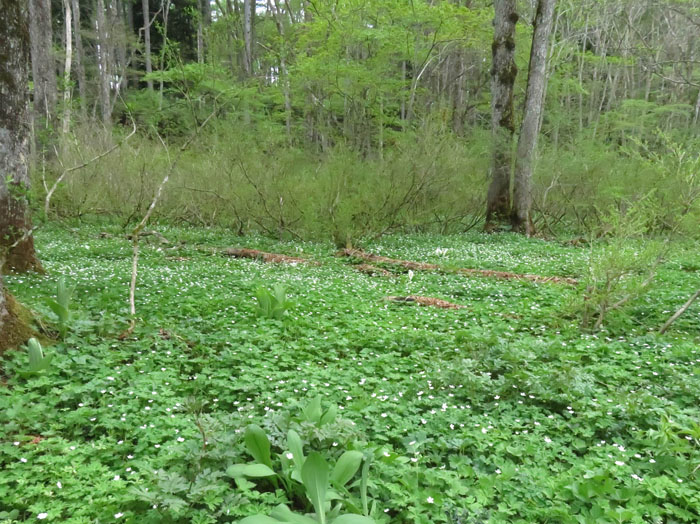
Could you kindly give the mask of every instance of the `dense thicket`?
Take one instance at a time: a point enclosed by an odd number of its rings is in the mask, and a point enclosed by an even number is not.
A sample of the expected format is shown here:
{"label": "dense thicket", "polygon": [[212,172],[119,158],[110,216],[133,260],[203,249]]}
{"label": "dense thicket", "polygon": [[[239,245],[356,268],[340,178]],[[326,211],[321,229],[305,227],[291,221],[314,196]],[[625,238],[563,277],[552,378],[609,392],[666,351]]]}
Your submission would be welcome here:
{"label": "dense thicket", "polygon": [[[54,56],[59,88],[57,113],[65,117],[65,106],[75,106],[67,133],[54,137],[44,168],[37,170],[48,189],[61,173],[106,151],[135,124],[141,136],[65,178],[52,201],[53,210],[65,214],[118,213],[125,221],[145,207],[169,162],[165,144],[184,142],[214,113],[179,162],[158,212],[171,218],[199,223],[222,223],[243,231],[253,228],[276,234],[354,236],[398,228],[460,230],[478,224],[486,210],[486,191],[490,177],[491,69],[494,9],[491,2],[472,1],[267,0],[67,1],[53,4],[53,49],[65,49],[66,35],[72,33],[73,66],[66,75],[65,57]],[[697,155],[700,124],[699,7],[685,0],[635,1],[563,0],[557,3],[547,62],[546,96],[532,190],[535,227],[545,233],[563,228],[589,230],[610,207],[620,209],[643,198],[651,203],[649,229],[677,229],[697,219]],[[519,130],[524,106],[534,4],[518,1],[515,46],[514,130]],[[72,6],[74,31],[65,31],[66,7]]]}

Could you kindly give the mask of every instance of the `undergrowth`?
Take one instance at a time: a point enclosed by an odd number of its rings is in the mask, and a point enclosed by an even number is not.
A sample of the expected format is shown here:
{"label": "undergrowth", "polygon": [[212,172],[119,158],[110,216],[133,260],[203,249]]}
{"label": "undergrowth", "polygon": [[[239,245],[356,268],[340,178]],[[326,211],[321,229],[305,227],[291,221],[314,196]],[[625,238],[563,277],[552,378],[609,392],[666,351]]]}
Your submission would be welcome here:
{"label": "undergrowth", "polygon": [[[281,503],[297,514],[314,511],[295,477],[290,429],[300,437],[302,453],[330,472],[348,449],[358,451],[370,468],[365,476],[361,466],[344,485],[342,513],[362,513],[363,478],[370,496],[366,512],[379,523],[691,523],[700,520],[698,404],[699,400],[698,309],[688,311],[664,337],[653,333],[697,285],[696,243],[678,244],[657,269],[657,286],[625,308],[609,312],[601,332],[583,334],[571,306],[581,295],[582,287],[415,271],[412,276],[372,277],[353,270],[330,244],[278,241],[258,236],[236,237],[224,229],[157,226],[173,247],[144,239],[136,298],[137,324],[131,336],[118,340],[129,320],[127,300],[131,249],[118,224],[72,228],[47,227],[36,234],[47,275],[7,276],[9,290],[48,321],[55,318],[46,300],[55,295],[60,277],[71,283],[73,319],[58,342],[45,350],[53,359],[39,374],[22,375],[28,364],[27,351],[10,351],[2,362],[6,383],[0,390],[0,523],[46,522],[233,523],[253,514],[270,515]],[[465,267],[577,277],[586,274],[587,248],[504,235],[473,234],[390,236],[365,246],[368,251],[391,257]],[[236,245],[311,257],[319,266],[276,264],[219,256],[210,248]],[[255,295],[259,287],[284,289],[293,304],[284,315],[261,315]],[[456,311],[388,303],[381,298],[397,294],[432,296],[468,306]],[[245,434],[254,425],[267,436],[271,455],[252,455]],[[337,415],[321,425],[314,403],[319,396],[322,415],[335,405]],[[260,462],[279,476],[247,477],[242,472],[261,473]]]}

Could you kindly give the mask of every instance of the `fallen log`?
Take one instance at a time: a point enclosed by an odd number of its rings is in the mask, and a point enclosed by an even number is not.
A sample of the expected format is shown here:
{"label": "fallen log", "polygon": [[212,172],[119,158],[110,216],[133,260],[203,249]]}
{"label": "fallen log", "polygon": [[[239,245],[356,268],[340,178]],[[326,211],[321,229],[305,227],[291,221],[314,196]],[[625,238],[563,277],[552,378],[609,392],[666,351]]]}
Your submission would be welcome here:
{"label": "fallen log", "polygon": [[353,269],[372,276],[378,276],[391,277],[395,275],[389,271],[385,269],[381,268],[368,264],[359,264],[353,266]]}
{"label": "fallen log", "polygon": [[553,276],[544,276],[532,274],[524,274],[501,271],[462,268],[453,270],[446,268],[437,264],[425,263],[390,258],[369,253],[363,251],[358,249],[344,249],[337,253],[341,256],[361,259],[369,262],[380,263],[391,265],[397,265],[411,270],[434,271],[462,274],[472,276],[489,277],[510,280],[526,280],[541,283],[546,283],[548,282],[576,286],[579,282],[573,278]]}
{"label": "fallen log", "polygon": [[220,252],[224,255],[239,258],[244,258],[258,260],[268,263],[280,263],[295,264],[300,263],[304,264],[319,265],[319,263],[315,261],[299,257],[295,257],[274,253],[269,253],[253,249],[241,248],[228,248]]}
{"label": "fallen log", "polygon": [[466,306],[449,302],[441,299],[430,297],[412,295],[410,296],[390,296],[384,297],[384,300],[389,302],[409,304],[417,304],[423,306],[429,306],[447,309],[464,309],[468,307]]}

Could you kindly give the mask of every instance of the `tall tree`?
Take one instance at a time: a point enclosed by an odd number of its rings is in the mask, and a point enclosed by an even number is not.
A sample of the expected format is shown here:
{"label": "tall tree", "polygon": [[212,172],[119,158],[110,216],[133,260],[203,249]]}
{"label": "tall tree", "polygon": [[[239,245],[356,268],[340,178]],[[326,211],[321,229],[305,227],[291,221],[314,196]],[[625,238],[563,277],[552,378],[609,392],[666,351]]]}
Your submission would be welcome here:
{"label": "tall tree", "polygon": [[252,74],[253,55],[253,32],[254,0],[244,0],[244,67],[246,75],[249,76]]}
{"label": "tall tree", "polygon": [[71,91],[70,82],[72,62],[73,53],[72,48],[72,13],[71,0],[63,0],[65,16],[65,61],[63,77],[63,105],[62,131],[65,135],[69,132],[71,115]]}
{"label": "tall tree", "polygon": [[27,195],[30,183],[27,163],[29,151],[28,66],[30,49],[25,3],[14,0],[0,0],[0,41],[4,43],[0,48],[0,91],[2,98],[0,109],[0,257],[4,259],[4,267],[15,271],[40,270],[41,266],[35,255]]}
{"label": "tall tree", "polygon": [[487,196],[486,231],[496,229],[499,222],[507,220],[510,214],[510,191],[512,156],[512,144],[514,132],[513,88],[517,72],[515,61],[515,29],[518,18],[516,10],[515,0],[495,0],[494,37],[492,48],[491,91],[491,120],[493,143],[491,170],[491,181]]}
{"label": "tall tree", "polygon": [[534,21],[534,31],[530,56],[524,115],[519,135],[514,178],[513,205],[511,219],[513,230],[530,235],[534,233],[534,228],[530,214],[532,197],[531,192],[531,183],[533,168],[533,159],[540,129],[546,83],[546,68],[549,39],[551,31],[555,4],[557,0],[538,0],[536,13]]}
{"label": "tall tree", "polygon": [[[144,51],[146,72],[149,76],[152,72],[151,45],[151,37],[150,28],[151,22],[150,15],[149,0],[142,0],[143,23],[144,43]],[[153,82],[149,77],[147,80],[147,87],[149,91],[153,91]]]}
{"label": "tall tree", "polygon": [[86,101],[87,97],[87,86],[84,63],[84,51],[82,41],[79,0],[71,0],[71,4],[73,17],[73,33],[75,44],[74,60],[76,73],[78,78],[78,89],[80,100],[80,107],[82,116],[86,117],[87,107]]}
{"label": "tall tree", "polygon": [[105,5],[103,0],[97,0],[96,7],[96,23],[97,29],[98,53],[99,95],[102,121],[106,128],[111,126],[111,106],[110,83],[110,45],[106,23]]}
{"label": "tall tree", "polygon": [[51,0],[29,0],[32,75],[34,86],[33,100],[34,104],[34,113],[38,123],[49,125],[54,116],[57,99],[57,92],[56,69],[53,53],[51,8]]}

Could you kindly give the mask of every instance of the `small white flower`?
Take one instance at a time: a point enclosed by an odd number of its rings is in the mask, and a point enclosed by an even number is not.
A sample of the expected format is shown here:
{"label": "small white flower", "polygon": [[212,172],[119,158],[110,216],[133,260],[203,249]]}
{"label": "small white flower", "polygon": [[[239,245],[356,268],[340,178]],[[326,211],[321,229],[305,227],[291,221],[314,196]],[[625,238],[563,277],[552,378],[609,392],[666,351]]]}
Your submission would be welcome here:
{"label": "small white flower", "polygon": [[500,475],[502,472],[500,469],[496,469],[495,472],[495,473]]}
{"label": "small white flower", "polygon": [[115,475],[113,479],[115,481],[116,481],[120,480],[120,476],[119,475]]}
{"label": "small white flower", "polygon": [[551,443],[552,441],[552,439],[546,436],[545,435],[544,441],[547,443]]}
{"label": "small white flower", "polygon": [[289,452],[286,455],[286,457],[288,460],[292,460],[294,457],[293,453]]}
{"label": "small white flower", "polygon": [[43,512],[45,513],[40,513],[37,515],[37,519],[42,520],[47,518],[48,517],[48,513]]}
{"label": "small white flower", "polygon": [[414,276],[414,272],[411,270],[409,270],[408,273],[408,279],[410,283],[413,280]]}
{"label": "small white flower", "polygon": [[27,459],[23,457],[21,459],[20,457],[20,462],[25,463],[27,462]]}
{"label": "small white flower", "polygon": [[114,513],[114,518],[117,519],[122,517],[123,515],[124,514],[120,512],[115,514]]}
{"label": "small white flower", "polygon": [[428,502],[426,503],[433,504],[434,502],[434,501],[433,497],[429,496],[428,496],[426,500]]}
{"label": "small white flower", "polygon": [[618,466],[624,466],[625,464],[625,462],[617,460],[616,462],[615,460],[615,464]]}
{"label": "small white flower", "polygon": [[60,489],[62,488],[62,484],[60,481],[56,483],[57,487]]}

